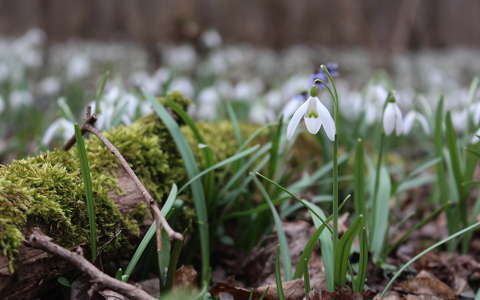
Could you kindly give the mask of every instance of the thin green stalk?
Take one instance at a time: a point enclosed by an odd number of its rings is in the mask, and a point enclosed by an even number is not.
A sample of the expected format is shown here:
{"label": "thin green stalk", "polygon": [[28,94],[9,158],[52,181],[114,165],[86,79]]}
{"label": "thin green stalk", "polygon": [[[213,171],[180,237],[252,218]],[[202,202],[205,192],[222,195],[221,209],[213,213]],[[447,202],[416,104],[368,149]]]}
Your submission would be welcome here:
{"label": "thin green stalk", "polygon": [[[333,213],[332,211],[333,219],[333,233],[332,237],[333,247],[333,252],[335,256],[337,252],[338,236],[338,220],[339,198],[338,187],[339,189],[338,178],[338,136],[337,132],[340,127],[339,110],[339,99],[335,83],[328,69],[325,65],[322,65],[321,68],[326,75],[329,83],[331,85],[331,89],[328,89],[331,94],[333,103],[333,115],[336,130],[334,139],[333,148],[333,201],[332,205]],[[334,266],[334,272],[337,274],[339,266]],[[334,274],[335,278],[336,274]]]}
{"label": "thin green stalk", "polygon": [[87,209],[89,224],[89,236],[91,255],[91,261],[95,262],[97,255],[97,237],[96,220],[95,205],[93,196],[92,183],[89,166],[88,158],[83,137],[79,126],[76,123],[75,130],[76,142],[79,156],[82,176],[83,177],[85,194],[87,205]]}

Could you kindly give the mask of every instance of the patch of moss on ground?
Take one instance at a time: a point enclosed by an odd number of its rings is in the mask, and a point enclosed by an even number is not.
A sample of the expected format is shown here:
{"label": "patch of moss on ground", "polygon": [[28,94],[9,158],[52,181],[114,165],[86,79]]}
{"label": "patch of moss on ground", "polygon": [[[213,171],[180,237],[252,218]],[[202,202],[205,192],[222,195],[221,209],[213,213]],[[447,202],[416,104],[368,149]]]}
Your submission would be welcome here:
{"label": "patch of moss on ground", "polygon": [[[88,243],[88,217],[79,162],[77,152],[75,148],[68,152],[57,150],[45,153],[39,156],[13,162],[9,165],[0,167],[0,253],[8,258],[11,262],[25,237],[27,228],[35,226],[39,227],[61,245],[67,247]],[[170,135],[156,115],[150,115],[127,127],[121,126],[105,133],[106,137],[116,146],[145,185],[160,203],[167,195],[173,183],[181,184],[186,178],[183,162]],[[144,215],[148,210],[142,202],[127,216],[122,215],[115,204],[108,196],[110,191],[115,190],[121,193],[113,172],[119,167],[115,158],[96,137],[90,137],[87,142],[87,150],[90,163],[96,209],[99,245],[104,253],[127,243],[128,237],[139,234]],[[233,154],[238,147],[235,140],[232,127],[228,121],[216,123],[197,123],[200,130],[216,154],[218,160],[222,160]],[[197,158],[201,159],[197,144],[193,139],[188,128],[182,128],[183,132],[187,137]],[[189,101],[176,92],[167,97],[186,108]],[[253,131],[247,129],[245,133]]]}

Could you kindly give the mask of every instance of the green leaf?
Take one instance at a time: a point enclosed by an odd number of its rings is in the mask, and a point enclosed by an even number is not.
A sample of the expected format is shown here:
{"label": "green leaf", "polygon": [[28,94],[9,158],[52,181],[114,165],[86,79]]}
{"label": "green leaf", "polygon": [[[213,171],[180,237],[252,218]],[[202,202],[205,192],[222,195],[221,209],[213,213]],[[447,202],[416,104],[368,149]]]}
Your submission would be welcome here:
{"label": "green leaf", "polygon": [[325,224],[321,224],[316,230],[309,239],[300,257],[293,276],[293,279],[299,279],[304,273],[305,275],[305,271],[308,271],[308,263],[315,247],[315,246],[319,239],[320,235],[326,227]]}
{"label": "green leaf", "polygon": [[238,145],[241,145],[243,140],[242,136],[237,117],[233,108],[230,102],[228,101],[226,101],[226,107],[228,116],[232,124],[234,131],[235,137],[237,141]]}
{"label": "green leaf", "polygon": [[220,162],[213,165],[199,173],[188,181],[180,188],[179,193],[183,191],[186,188],[193,182],[197,180],[206,174],[210,173],[214,170],[238,160],[246,156],[247,156],[255,151],[259,148],[259,145],[255,145],[255,146],[234,155]]}
{"label": "green leaf", "polygon": [[349,258],[353,241],[356,236],[363,226],[364,216],[360,215],[341,238],[338,244],[337,252],[335,254],[335,281],[338,286],[342,286],[346,284],[346,279],[347,267],[349,263]]}
{"label": "green leaf", "polygon": [[358,139],[355,149],[355,157],[353,175],[354,173],[354,199],[355,213],[358,215],[365,215],[366,208],[365,199],[365,165],[364,156],[365,156],[364,152],[363,141],[360,139]]}
{"label": "green leaf", "polygon": [[446,120],[446,138],[448,150],[456,188],[459,196],[459,203],[458,207],[459,211],[459,217],[464,227],[468,224],[467,213],[467,199],[466,190],[462,183],[464,182],[463,169],[461,162],[456,135],[451,117],[451,113],[447,111]]}
{"label": "green leaf", "polygon": [[87,205],[87,209],[89,224],[89,238],[91,254],[91,261],[94,262],[97,257],[97,234],[96,221],[95,204],[93,196],[92,182],[91,178],[89,165],[88,158],[83,137],[79,126],[76,123],[75,128],[76,143],[79,156],[81,171],[83,179],[84,185],[85,194]]}
{"label": "green leaf", "polygon": [[376,258],[381,254],[385,241],[385,237],[387,232],[388,226],[389,211],[390,211],[389,207],[391,192],[391,187],[390,176],[386,168],[382,166],[380,170],[379,185],[377,200],[376,210],[372,212],[374,220],[373,223],[375,225],[371,230],[372,239],[370,247]]}
{"label": "green leaf", "polygon": [[290,254],[288,247],[288,242],[284,231],[282,222],[279,215],[274,206],[270,197],[264,187],[258,179],[255,176],[253,179],[257,187],[260,191],[262,195],[267,202],[269,206],[273,216],[277,235],[279,242],[279,246],[281,258],[282,265],[284,270],[285,280],[288,281],[292,279],[292,272],[291,268],[292,264]]}
{"label": "green leaf", "polygon": [[[166,101],[165,104],[175,111],[175,113],[181,117],[184,122],[188,125],[192,132],[197,144],[203,144],[207,146],[201,148],[202,155],[205,161],[204,169],[207,169],[215,164],[216,161],[214,153],[207,143],[205,139],[198,128],[195,123],[185,111],[176,103],[172,101]],[[206,172],[205,182],[206,192],[205,190],[206,197],[210,202],[214,201],[214,193],[215,178],[213,173]],[[183,188],[179,189],[183,191]]]}
{"label": "green leaf", "polygon": [[[446,166],[446,160],[444,154],[444,146],[443,125],[444,116],[443,109],[444,97],[442,96],[438,102],[435,114],[434,139],[435,143],[435,155],[443,159],[436,164],[436,168],[437,186],[439,196],[440,204],[444,205],[448,204],[450,200],[449,193],[449,186],[447,177]],[[460,227],[457,215],[456,211],[455,213],[456,208],[447,208],[446,211],[447,221],[447,225],[449,233],[452,234]],[[450,249],[453,249],[454,243],[449,244]]]}
{"label": "green leaf", "polygon": [[265,154],[270,150],[271,144],[269,143],[260,148],[247,162],[243,164],[241,168],[236,172],[233,175],[220,191],[219,194],[223,195],[242,177],[254,163],[258,161],[259,158]]}
{"label": "green leaf", "polygon": [[[153,237],[156,233],[156,225],[154,221],[150,226],[129,262],[125,271],[122,278],[123,281],[128,281],[135,268],[148,245]],[[177,196],[177,185],[173,184],[169,194],[161,210],[162,216],[166,217],[169,212],[172,208]]]}
{"label": "green leaf", "polygon": [[363,292],[364,286],[368,268],[368,240],[367,231],[365,227],[363,227],[360,234],[360,258],[358,266],[358,273],[353,282],[353,290],[355,293],[359,293]]}
{"label": "green leaf", "polygon": [[[324,264],[328,290],[333,290],[335,285],[334,268],[335,267],[334,262],[335,257],[333,247],[332,235],[331,231],[323,231],[320,235],[320,242],[322,255],[322,259]],[[305,204],[307,204],[311,213],[315,228],[319,228],[322,226],[326,226],[326,219],[325,215],[321,209],[317,206],[311,203],[305,201]]]}
{"label": "green leaf", "polygon": [[279,150],[281,142],[281,139],[283,127],[283,116],[278,123],[277,130],[276,130],[272,140],[272,146],[270,151],[270,155],[268,167],[268,177],[272,178],[276,178],[275,176],[279,159]]}
{"label": "green leaf", "polygon": [[[207,282],[209,281],[210,273],[210,255],[208,215],[206,205],[204,192],[202,184],[195,180],[191,185],[192,197],[198,221],[201,248],[202,274],[202,281]],[[193,178],[199,173],[198,170],[193,153],[189,145],[176,122],[165,109],[151,94],[144,92],[145,97],[151,104],[154,110],[163,122],[170,133],[184,162],[189,178]]]}
{"label": "green leaf", "polygon": [[66,102],[64,97],[60,97],[57,101],[57,103],[60,108],[62,112],[62,113],[67,120],[73,123],[75,122],[75,118],[72,112],[70,107]]}
{"label": "green leaf", "polygon": [[279,249],[278,247],[276,252],[275,267],[275,276],[277,291],[277,296],[279,300],[284,300],[286,299],[284,293],[282,282],[280,267],[280,260]]}

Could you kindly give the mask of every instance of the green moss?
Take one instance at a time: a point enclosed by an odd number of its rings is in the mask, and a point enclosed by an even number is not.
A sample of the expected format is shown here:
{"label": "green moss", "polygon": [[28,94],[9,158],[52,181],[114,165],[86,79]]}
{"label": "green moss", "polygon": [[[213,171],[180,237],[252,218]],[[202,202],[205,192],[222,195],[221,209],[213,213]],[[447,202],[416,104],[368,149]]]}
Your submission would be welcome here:
{"label": "green moss", "polygon": [[[88,243],[88,217],[79,162],[77,152],[75,148],[68,152],[57,150],[45,153],[39,156],[16,161],[9,165],[0,167],[0,252],[11,262],[25,237],[27,228],[35,226],[39,227],[61,245],[68,247]],[[121,126],[105,133],[106,137],[116,146],[145,185],[160,203],[167,195],[173,183],[181,184],[186,178],[183,162],[167,130],[155,115],[150,115],[127,127]],[[141,203],[126,216],[122,215],[108,194],[113,191],[123,193],[116,180],[115,170],[119,168],[115,158],[97,138],[92,137],[87,140],[87,150],[90,163],[97,217],[97,225],[99,242],[102,252],[106,253],[128,243],[129,237],[138,235],[145,216],[149,213],[145,204]],[[199,128],[216,154],[218,160],[222,160],[234,153],[237,148],[231,125],[227,122],[199,123]],[[168,96],[169,100],[175,101],[186,109],[188,101],[177,92]],[[200,154],[188,128],[182,128],[198,159]],[[187,201],[185,217],[190,220],[194,216]]]}

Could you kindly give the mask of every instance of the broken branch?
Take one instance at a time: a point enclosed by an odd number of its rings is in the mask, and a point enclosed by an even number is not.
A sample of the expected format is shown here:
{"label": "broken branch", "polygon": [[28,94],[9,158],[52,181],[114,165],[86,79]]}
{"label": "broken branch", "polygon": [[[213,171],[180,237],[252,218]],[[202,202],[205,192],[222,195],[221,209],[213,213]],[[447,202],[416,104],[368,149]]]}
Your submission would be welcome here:
{"label": "broken branch", "polygon": [[52,254],[60,257],[67,261],[84,273],[95,283],[124,295],[133,300],[154,300],[155,298],[151,296],[141,289],[133,285],[116,279],[104,273],[98,269],[81,255],[77,253],[68,250],[51,241],[51,238],[47,236],[37,229],[34,229],[28,240],[28,243],[31,247],[43,250]]}

